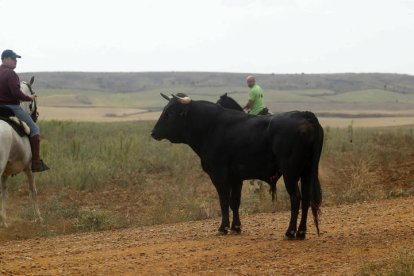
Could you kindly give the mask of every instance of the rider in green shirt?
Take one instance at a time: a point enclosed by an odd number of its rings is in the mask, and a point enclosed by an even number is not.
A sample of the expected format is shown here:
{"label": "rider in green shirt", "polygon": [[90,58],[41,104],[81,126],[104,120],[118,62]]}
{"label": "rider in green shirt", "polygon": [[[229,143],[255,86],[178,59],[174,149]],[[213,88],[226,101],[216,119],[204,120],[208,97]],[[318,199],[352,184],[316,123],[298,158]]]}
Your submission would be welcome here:
{"label": "rider in green shirt", "polygon": [[249,76],[245,79],[247,80],[247,84],[250,89],[249,94],[249,99],[247,103],[244,107],[245,110],[249,110],[249,114],[257,115],[263,111],[264,111],[265,107],[263,97],[263,92],[260,86],[255,83],[255,77],[253,76]]}

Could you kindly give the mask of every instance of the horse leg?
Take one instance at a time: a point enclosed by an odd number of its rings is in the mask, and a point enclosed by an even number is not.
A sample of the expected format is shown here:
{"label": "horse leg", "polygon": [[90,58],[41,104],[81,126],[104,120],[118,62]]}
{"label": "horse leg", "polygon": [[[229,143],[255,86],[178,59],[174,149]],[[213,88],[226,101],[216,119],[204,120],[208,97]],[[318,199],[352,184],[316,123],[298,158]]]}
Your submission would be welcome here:
{"label": "horse leg", "polygon": [[6,214],[7,188],[6,182],[8,177],[6,176],[2,176],[1,179],[1,191],[2,199],[1,210],[0,214],[2,226],[7,227],[8,227],[8,225],[6,221]]}
{"label": "horse leg", "polygon": [[32,171],[30,170],[26,170],[25,172],[28,178],[30,194],[31,201],[35,212],[36,217],[35,221],[39,220],[40,221],[42,222],[43,220],[42,216],[41,216],[37,201],[37,191],[35,183],[34,175]]}
{"label": "horse leg", "polygon": [[292,239],[295,238],[296,231],[297,227],[297,221],[299,210],[301,197],[298,185],[298,177],[292,176],[294,175],[285,174],[284,176],[284,180],[286,189],[288,192],[290,197],[291,207],[291,216],[289,226],[285,234],[288,239]]}
{"label": "horse leg", "polygon": [[307,227],[307,218],[308,210],[310,206],[310,189],[311,181],[310,176],[301,176],[301,182],[302,202],[302,210],[301,221],[298,230],[296,234],[296,238],[301,240],[305,239],[306,235]]}
{"label": "horse leg", "polygon": [[233,184],[230,196],[230,207],[233,213],[233,218],[231,226],[231,231],[233,231],[238,234],[242,233],[241,232],[241,224],[239,214],[239,210],[241,199],[242,182],[238,182]]}

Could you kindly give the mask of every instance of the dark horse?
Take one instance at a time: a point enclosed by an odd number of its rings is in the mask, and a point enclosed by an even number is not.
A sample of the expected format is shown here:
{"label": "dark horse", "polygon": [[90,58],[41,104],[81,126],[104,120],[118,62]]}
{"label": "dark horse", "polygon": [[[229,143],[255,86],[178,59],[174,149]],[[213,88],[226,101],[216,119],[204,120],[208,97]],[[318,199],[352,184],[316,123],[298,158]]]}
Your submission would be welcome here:
{"label": "dark horse", "polygon": [[227,95],[227,93],[226,93],[219,97],[221,98],[215,103],[225,108],[239,111],[243,111],[243,108],[232,98]]}
{"label": "dark horse", "polygon": [[[224,95],[220,96],[220,99],[215,103],[225,108],[239,111],[243,111],[243,108],[232,98],[227,95],[227,93],[223,94]],[[258,115],[270,115],[273,114],[269,112],[269,110],[265,107]]]}

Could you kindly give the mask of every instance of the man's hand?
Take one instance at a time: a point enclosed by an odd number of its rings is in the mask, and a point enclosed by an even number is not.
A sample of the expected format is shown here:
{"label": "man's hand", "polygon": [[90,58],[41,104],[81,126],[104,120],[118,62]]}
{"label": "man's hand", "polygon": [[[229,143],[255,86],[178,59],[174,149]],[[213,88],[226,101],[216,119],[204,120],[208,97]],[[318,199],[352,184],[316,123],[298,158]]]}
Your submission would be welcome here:
{"label": "man's hand", "polygon": [[245,106],[243,108],[244,110],[248,110],[251,109],[252,105],[253,107],[253,101],[249,99]]}
{"label": "man's hand", "polygon": [[36,99],[37,97],[37,95],[35,94],[30,95],[29,96],[32,100],[32,101]]}

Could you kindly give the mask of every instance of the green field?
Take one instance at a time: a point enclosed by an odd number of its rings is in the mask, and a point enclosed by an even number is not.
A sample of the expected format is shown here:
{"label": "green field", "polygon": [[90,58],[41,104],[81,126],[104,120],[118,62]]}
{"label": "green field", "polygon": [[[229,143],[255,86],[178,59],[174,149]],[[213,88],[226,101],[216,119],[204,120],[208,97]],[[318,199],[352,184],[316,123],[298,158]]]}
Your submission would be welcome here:
{"label": "green field", "polygon": [[[14,239],[37,236],[46,236],[67,233],[176,222],[216,217],[220,214],[216,192],[207,175],[201,170],[199,159],[188,146],[154,141],[149,134],[155,122],[147,121],[108,123],[92,123],[57,120],[40,121],[42,132],[42,156],[53,169],[48,172],[39,175],[37,179],[41,209],[46,220],[44,225],[30,223],[33,215],[23,174],[10,179],[10,196],[8,213],[15,227],[8,229],[0,229],[0,239]],[[320,171],[324,193],[324,206],[414,194],[414,176],[412,159],[414,155],[414,131],[412,127],[375,128],[367,129],[353,127],[353,119],[342,119],[344,128],[325,127],[325,142]],[[159,92],[170,93],[184,92],[197,100],[216,101],[221,94],[228,93],[241,104],[246,102],[245,74],[168,72],[170,73],[35,73],[37,80],[35,85],[42,115],[42,107],[70,107],[71,112],[86,111],[98,108],[119,107],[114,112],[124,113],[123,108],[130,107],[159,111],[165,106],[165,100],[159,96]],[[375,112],[376,116],[387,114],[394,116],[401,110],[406,112],[414,108],[414,77],[405,75],[380,74],[280,75],[258,75],[258,79],[265,91],[265,99],[269,107],[275,111],[306,109],[318,112],[355,114]],[[282,182],[278,184],[278,202],[271,203],[267,185],[245,182],[241,210],[243,214],[284,210],[290,207]],[[410,125],[413,114],[404,112],[402,124]],[[397,124],[393,117],[388,117],[389,124]],[[62,113],[58,108],[52,112]]]}
{"label": "green field", "polygon": [[[58,72],[52,73],[41,72],[20,74],[22,79],[28,79],[31,74],[36,76],[35,88],[39,96],[39,103],[44,106],[101,106],[134,107],[155,110],[159,110],[165,105],[158,93],[185,93],[196,99],[203,100],[216,101],[221,94],[228,93],[242,104],[247,100],[247,88],[245,82],[246,74],[234,73],[181,72],[115,73],[96,73]],[[309,104],[315,104],[315,110],[328,109],[331,104],[343,104],[343,108],[351,108],[359,105],[365,108],[367,104],[375,104],[386,109],[412,108],[414,104],[414,76],[393,74],[293,74],[287,75],[265,74],[257,74],[257,82],[264,90],[266,104],[276,110],[285,103],[293,103],[300,108]]]}
{"label": "green field", "polygon": [[[186,93],[194,99],[199,100],[217,101],[221,95],[229,91],[229,95],[241,104],[244,104],[247,99],[247,90],[239,87],[237,91],[233,88],[222,87],[214,90],[204,89],[198,89],[180,88],[172,90],[157,89],[143,92],[115,93],[92,91],[50,90],[40,91],[39,104],[43,106],[98,107],[131,107],[154,111],[161,110],[165,104],[165,100],[160,97],[159,93],[177,93],[179,92]],[[305,105],[311,107],[316,106],[311,110],[318,111],[333,109],[332,105],[340,105],[342,110],[355,108],[366,109],[365,105],[370,104],[377,104],[376,109],[389,109],[399,105],[406,110],[410,105],[414,106],[414,94],[401,94],[394,92],[379,90],[372,90],[354,91],[338,94],[333,91],[325,90],[314,90],[280,91],[269,90],[265,91],[265,103],[273,110],[277,112],[284,103],[289,103],[297,106],[297,109],[305,109],[301,107]]]}
{"label": "green field", "polygon": [[[8,214],[13,226],[7,229],[0,229],[0,239],[16,239],[37,236],[45,236],[84,231],[93,231],[142,225],[168,223],[217,217],[220,213],[217,194],[207,175],[201,170],[199,159],[188,146],[155,141],[149,134],[155,122],[101,123],[87,123],[50,121],[40,123],[43,134],[42,156],[52,168],[49,172],[39,174],[37,178],[40,206],[45,219],[45,224],[32,224],[33,212],[28,197],[27,185],[23,174],[10,179]],[[326,128],[324,149],[321,162],[320,173],[324,197],[324,206],[414,194],[414,174],[412,170],[414,151],[414,129],[408,127],[363,129],[350,128]],[[267,185],[246,182],[243,189],[241,214],[285,210],[289,208],[289,201],[282,183],[278,183],[278,201],[272,204]]]}
{"label": "green field", "polygon": [[[155,141],[149,136],[159,112],[167,102],[158,93],[186,93],[196,100],[216,101],[221,94],[228,93],[242,105],[247,99],[247,89],[243,74],[212,73],[162,72],[156,73],[35,73],[37,79],[35,90],[38,94],[41,118],[40,125],[42,132],[42,157],[52,169],[36,176],[40,209],[45,222],[36,223],[25,177],[21,174],[10,178],[7,211],[10,228],[0,228],[0,241],[15,240],[44,237],[74,233],[89,232],[158,224],[165,224],[221,217],[218,196],[208,176],[201,170],[199,157],[187,146]],[[386,74],[362,74],[280,75],[258,75],[258,82],[264,88],[266,104],[275,112],[297,109],[316,111],[325,131],[324,146],[319,169],[319,174],[323,192],[322,223],[325,224],[323,212],[331,206],[414,195],[414,76]],[[290,210],[290,202],[282,180],[277,183],[277,201],[272,203],[268,185],[255,181],[244,181],[240,211],[242,215]],[[368,260],[359,274],[366,275],[412,275],[414,257],[411,251],[398,247],[388,256],[389,262]],[[92,122],[76,122],[70,117],[57,117],[64,113],[77,114],[79,119],[86,118]],[[107,119],[132,119],[141,121],[98,123],[102,118]],[[141,112],[154,117],[132,117]],[[27,79],[29,74],[23,74],[22,79]]]}

